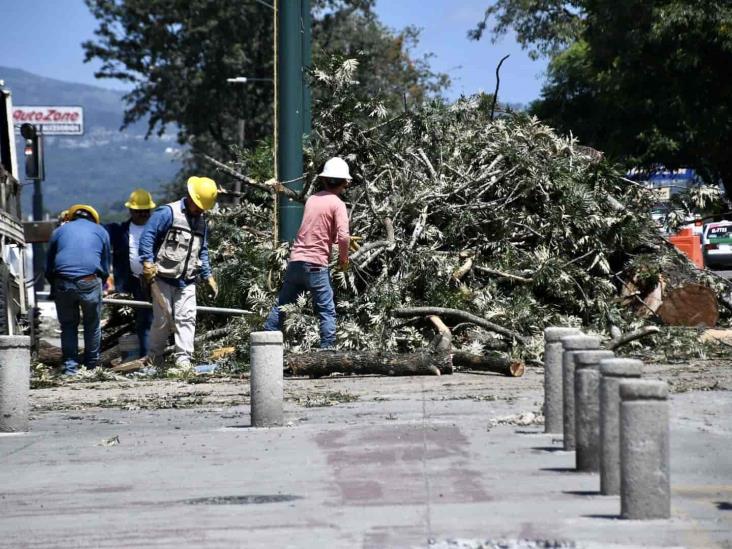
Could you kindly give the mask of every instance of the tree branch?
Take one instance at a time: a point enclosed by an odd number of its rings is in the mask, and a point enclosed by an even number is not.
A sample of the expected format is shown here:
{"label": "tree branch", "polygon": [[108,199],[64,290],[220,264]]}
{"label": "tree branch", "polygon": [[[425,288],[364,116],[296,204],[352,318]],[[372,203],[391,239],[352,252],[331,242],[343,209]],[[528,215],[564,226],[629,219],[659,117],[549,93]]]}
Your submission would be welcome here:
{"label": "tree branch", "polygon": [[367,252],[376,248],[385,248],[383,247],[393,248],[396,244],[395,239],[393,223],[390,217],[384,217],[383,222],[386,232],[386,240],[379,240],[366,243],[350,256],[350,260],[355,262]]}
{"label": "tree branch", "polygon": [[607,346],[609,350],[615,350],[621,346],[641,338],[658,333],[660,332],[660,328],[656,326],[646,326],[640,329],[621,336],[610,341]]}
{"label": "tree branch", "polygon": [[480,272],[483,272],[511,280],[518,283],[523,284],[530,284],[533,282],[533,278],[529,277],[525,277],[497,270],[482,266],[476,265],[473,267]]}
{"label": "tree branch", "polygon": [[494,93],[491,107],[490,120],[493,121],[494,119],[494,113],[497,101],[497,99],[500,83],[500,76],[499,72],[501,67],[503,63],[510,55],[510,54],[503,57],[500,61],[496,68],[496,85]]}
{"label": "tree branch", "polygon": [[[281,192],[287,197],[300,202],[304,201],[302,196],[293,190],[281,184],[270,185],[265,183],[258,182],[252,179],[223,163],[204,153],[201,153],[201,157],[218,168],[220,170],[230,176],[248,185],[273,195],[277,192]],[[221,189],[222,194],[240,196],[245,193]]]}
{"label": "tree branch", "polygon": [[400,318],[415,316],[426,316],[437,315],[453,317],[476,324],[486,329],[513,339],[525,345],[529,343],[529,339],[518,333],[491,322],[483,318],[468,312],[450,308],[434,307],[407,307],[392,310],[394,316]]}

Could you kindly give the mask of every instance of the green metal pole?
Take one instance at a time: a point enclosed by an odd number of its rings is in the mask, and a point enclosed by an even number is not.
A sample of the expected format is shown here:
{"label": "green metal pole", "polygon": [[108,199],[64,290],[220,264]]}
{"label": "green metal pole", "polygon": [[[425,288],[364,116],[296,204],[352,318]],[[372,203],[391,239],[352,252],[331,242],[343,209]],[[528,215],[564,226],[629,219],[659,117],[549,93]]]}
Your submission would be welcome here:
{"label": "green metal pole", "polygon": [[[277,155],[278,179],[294,191],[299,192],[304,188],[303,173],[303,149],[302,145],[303,127],[303,85],[301,23],[301,0],[277,0],[276,7],[277,39],[277,99],[278,105],[277,126]],[[280,240],[284,242],[294,240],[300,225],[303,213],[303,205],[279,194],[279,216],[278,223]]]}
{"label": "green metal pole", "polygon": [[307,71],[310,69],[312,62],[312,41],[311,37],[312,23],[310,7],[310,0],[301,0],[302,47],[303,79],[303,131],[306,136],[310,134],[312,126],[311,123],[311,92],[308,83]]}

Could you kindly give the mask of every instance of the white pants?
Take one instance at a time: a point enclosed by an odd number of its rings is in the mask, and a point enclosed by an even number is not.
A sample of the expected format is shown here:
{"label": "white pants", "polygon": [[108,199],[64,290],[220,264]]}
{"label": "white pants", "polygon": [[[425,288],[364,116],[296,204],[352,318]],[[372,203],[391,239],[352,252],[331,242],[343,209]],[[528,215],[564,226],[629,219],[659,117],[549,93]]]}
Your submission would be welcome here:
{"label": "white pants", "polygon": [[155,298],[153,298],[153,322],[150,330],[148,342],[148,357],[156,364],[162,363],[164,350],[167,344],[170,332],[174,330],[175,349],[174,354],[176,366],[190,362],[194,349],[195,326],[196,320],[196,284],[190,284],[182,289],[160,281],[155,283],[159,289],[168,311],[171,311],[175,326],[169,326],[168,317]]}

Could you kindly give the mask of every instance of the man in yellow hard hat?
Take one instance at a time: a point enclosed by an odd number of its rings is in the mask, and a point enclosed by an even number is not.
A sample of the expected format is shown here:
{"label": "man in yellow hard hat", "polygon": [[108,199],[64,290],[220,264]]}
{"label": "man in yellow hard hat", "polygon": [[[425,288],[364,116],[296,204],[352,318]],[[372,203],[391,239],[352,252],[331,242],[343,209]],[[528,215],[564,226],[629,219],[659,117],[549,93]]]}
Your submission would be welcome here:
{"label": "man in yellow hard hat", "polygon": [[110,248],[109,235],[99,224],[99,215],[93,207],[83,204],[77,204],[68,209],[69,221],[54,230],[50,240],[46,261],[46,276],[52,286],[58,319],[61,326],[61,342],[64,371],[65,375],[76,375],[78,366],[78,329],[81,309],[84,331],[84,352],[83,363],[88,368],[95,368],[99,361],[101,341],[101,330],[100,321],[102,302],[102,282],[109,275]]}
{"label": "man in yellow hard hat", "polygon": [[[129,212],[129,219],[122,223],[111,223],[103,225],[109,234],[112,250],[112,263],[115,285],[117,291],[131,294],[135,300],[150,301],[149,291],[142,279],[142,262],[139,256],[139,246],[140,238],[153,210],[156,206],[150,193],[141,187],[131,192],[128,200],[125,204]],[[147,342],[153,316],[151,309],[135,308],[135,329],[138,337],[140,356],[145,356],[147,352]]]}
{"label": "man in yellow hard hat", "polygon": [[[212,179],[205,177],[190,177],[187,182],[187,196],[178,201],[159,207],[153,214],[146,226],[140,240],[139,255],[143,263],[143,276],[148,283],[156,285],[153,307],[153,323],[150,331],[148,345],[148,361],[153,367],[161,364],[170,331],[174,331],[175,341],[174,361],[178,367],[190,366],[194,345],[196,314],[196,280],[205,280],[215,298],[218,294],[218,288],[210,267],[207,240],[207,220],[204,212],[214,207],[217,195],[217,185]],[[169,325],[172,318],[174,326]]]}

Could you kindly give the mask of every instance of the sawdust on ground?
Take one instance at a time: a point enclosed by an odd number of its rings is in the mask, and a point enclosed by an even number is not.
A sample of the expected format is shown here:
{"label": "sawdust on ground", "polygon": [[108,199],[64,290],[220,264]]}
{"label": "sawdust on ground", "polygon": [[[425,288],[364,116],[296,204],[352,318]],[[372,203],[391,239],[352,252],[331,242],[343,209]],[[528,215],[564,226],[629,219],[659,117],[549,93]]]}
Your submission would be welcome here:
{"label": "sawdust on ground", "polygon": [[[225,407],[249,404],[249,378],[195,378],[195,383],[169,379],[116,381],[66,382],[54,387],[33,389],[30,396],[32,409],[37,412],[56,410],[82,410],[90,408],[144,409]],[[350,376],[334,376],[314,380],[303,378],[285,378],[285,401],[306,407],[334,405],[355,400],[405,400],[415,398],[415,378],[404,377]],[[420,396],[432,400],[511,400],[532,395],[540,399],[543,388],[543,370],[539,368],[528,368],[522,378],[510,378],[495,374],[462,372],[451,375],[426,378],[419,391]],[[695,390],[732,390],[732,360],[698,360],[680,364],[646,364],[645,377],[667,380],[673,393]]]}

